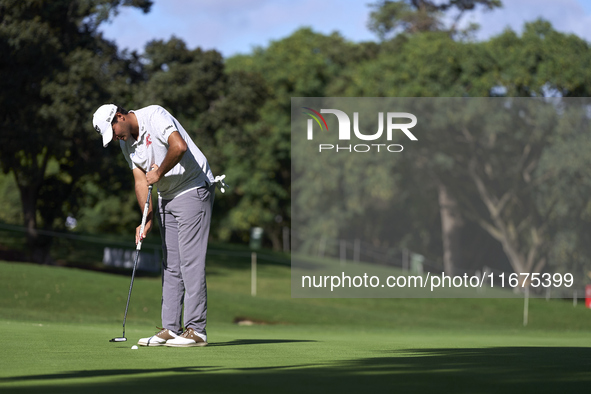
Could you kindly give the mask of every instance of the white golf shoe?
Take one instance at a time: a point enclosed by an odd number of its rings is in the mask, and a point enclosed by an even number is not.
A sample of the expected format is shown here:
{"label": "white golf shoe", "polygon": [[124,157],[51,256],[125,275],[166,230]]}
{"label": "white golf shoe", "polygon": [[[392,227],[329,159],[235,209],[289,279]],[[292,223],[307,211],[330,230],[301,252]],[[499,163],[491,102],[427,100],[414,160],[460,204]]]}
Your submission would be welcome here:
{"label": "white golf shoe", "polygon": [[173,339],[167,340],[164,345],[172,347],[180,347],[207,346],[208,344],[206,341],[206,336],[201,335],[196,332],[191,328],[186,328],[185,332],[179,336],[177,336]]}
{"label": "white golf shoe", "polygon": [[138,341],[138,345],[143,346],[162,346],[166,344],[170,340],[174,339],[179,336],[167,329],[160,329],[160,331],[154,335],[150,337],[146,338],[142,338]]}

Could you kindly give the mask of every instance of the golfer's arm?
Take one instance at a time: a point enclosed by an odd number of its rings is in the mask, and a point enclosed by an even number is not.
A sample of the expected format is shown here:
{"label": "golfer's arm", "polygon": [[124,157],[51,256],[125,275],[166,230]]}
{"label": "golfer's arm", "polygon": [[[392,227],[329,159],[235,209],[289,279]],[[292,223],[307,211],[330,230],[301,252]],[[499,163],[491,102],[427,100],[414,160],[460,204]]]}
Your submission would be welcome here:
{"label": "golfer's arm", "polygon": [[[135,183],[135,191],[138,203],[143,215],[143,212],[148,195],[148,186],[145,173],[142,169],[138,168],[134,168],[133,172]],[[152,203],[150,205],[146,221],[147,222],[151,221],[152,217]]]}
{"label": "golfer's arm", "polygon": [[178,164],[184,155],[188,148],[186,143],[177,130],[169,136],[168,141],[168,148],[167,153],[163,161],[160,165],[157,171],[160,179],[177,164]]}

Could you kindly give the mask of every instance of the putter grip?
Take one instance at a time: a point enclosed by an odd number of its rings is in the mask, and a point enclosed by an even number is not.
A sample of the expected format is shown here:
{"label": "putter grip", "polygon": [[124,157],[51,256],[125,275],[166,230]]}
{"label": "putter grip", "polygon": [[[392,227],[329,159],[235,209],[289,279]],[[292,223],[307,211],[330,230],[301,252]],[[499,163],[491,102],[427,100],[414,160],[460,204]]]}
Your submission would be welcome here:
{"label": "putter grip", "polygon": [[146,221],[150,203],[152,190],[153,189],[153,185],[149,185],[148,190],[146,201],[144,208],[142,220],[140,230],[140,241],[138,242],[136,250],[140,250],[141,248],[142,241],[141,236],[143,233]]}

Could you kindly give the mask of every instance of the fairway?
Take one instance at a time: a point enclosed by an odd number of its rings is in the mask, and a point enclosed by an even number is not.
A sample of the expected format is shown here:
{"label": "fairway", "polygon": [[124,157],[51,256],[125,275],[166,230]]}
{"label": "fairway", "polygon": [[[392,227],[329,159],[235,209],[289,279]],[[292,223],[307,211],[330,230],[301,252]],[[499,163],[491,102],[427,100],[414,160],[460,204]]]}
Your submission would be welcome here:
{"label": "fairway", "polygon": [[[347,392],[480,393],[586,392],[591,384],[591,350],[590,313],[583,306],[560,300],[532,300],[529,327],[521,326],[521,300],[291,299],[289,292],[289,266],[261,263],[259,269],[259,290],[256,298],[250,296],[248,258],[211,255],[208,282],[210,293],[208,335],[209,346],[202,348],[174,348],[162,347],[130,349],[140,337],[151,335],[159,321],[159,278],[137,278],[125,332],[129,342],[109,344],[108,339],[121,334],[121,320],[129,277],[73,269],[1,262],[0,321],[2,358],[0,372],[0,390],[8,392],[50,392],[61,393],[96,392],[305,393]],[[242,326],[231,323],[240,315],[265,324]]]}

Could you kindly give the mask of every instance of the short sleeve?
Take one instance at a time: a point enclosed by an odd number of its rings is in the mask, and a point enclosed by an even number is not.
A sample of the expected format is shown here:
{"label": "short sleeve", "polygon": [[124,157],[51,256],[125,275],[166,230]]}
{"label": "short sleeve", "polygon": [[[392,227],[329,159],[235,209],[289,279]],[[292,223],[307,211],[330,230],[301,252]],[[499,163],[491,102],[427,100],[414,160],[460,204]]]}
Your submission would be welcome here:
{"label": "short sleeve", "polygon": [[167,143],[169,137],[174,131],[178,131],[178,127],[177,127],[173,117],[166,111],[163,108],[159,108],[152,116],[151,122],[153,129],[157,134],[158,137],[165,143]]}

